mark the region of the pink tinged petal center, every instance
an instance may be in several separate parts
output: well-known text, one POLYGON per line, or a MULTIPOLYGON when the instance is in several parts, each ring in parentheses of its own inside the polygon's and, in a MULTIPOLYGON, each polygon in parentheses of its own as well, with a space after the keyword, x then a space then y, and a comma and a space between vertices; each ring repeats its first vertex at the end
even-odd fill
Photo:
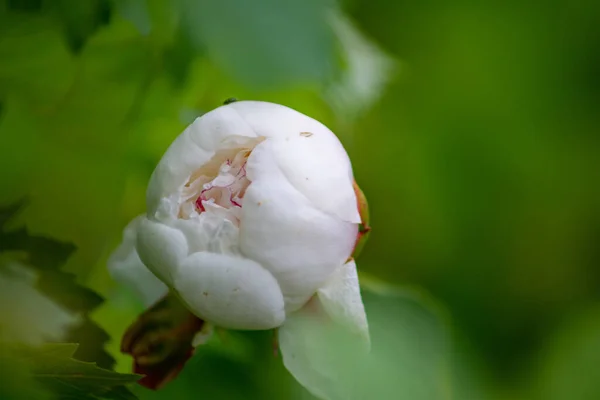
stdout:
POLYGON ((250 183, 246 171, 247 160, 255 146, 264 140, 264 138, 232 137, 207 163, 192 173, 184 187, 182 193, 183 201, 180 206, 179 217, 185 219, 191 219, 195 214, 212 213, 224 217, 239 227, 240 213, 243 204, 243 200, 246 190, 250 183))

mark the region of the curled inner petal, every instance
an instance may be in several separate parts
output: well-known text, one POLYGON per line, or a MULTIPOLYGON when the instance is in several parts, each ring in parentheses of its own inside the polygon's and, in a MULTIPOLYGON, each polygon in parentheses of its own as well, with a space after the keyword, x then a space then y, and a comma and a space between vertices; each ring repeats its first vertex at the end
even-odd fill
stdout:
POLYGON ((240 213, 246 189, 250 183, 246 173, 246 164, 249 156, 256 145, 261 142, 264 138, 232 137, 229 143, 225 143, 223 148, 216 153, 207 163, 192 173, 182 191, 182 201, 179 211, 179 218, 190 219, 204 212, 216 213, 231 221, 239 227, 240 213))

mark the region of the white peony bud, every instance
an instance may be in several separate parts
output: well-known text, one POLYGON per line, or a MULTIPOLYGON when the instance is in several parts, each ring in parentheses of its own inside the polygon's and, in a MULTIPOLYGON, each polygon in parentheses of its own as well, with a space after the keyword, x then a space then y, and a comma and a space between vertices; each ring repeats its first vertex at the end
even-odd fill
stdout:
POLYGON ((290 108, 266 102, 242 101, 222 106, 195 120, 171 145, 152 174, 147 193, 147 215, 138 217, 126 230, 123 244, 111 257, 109 264, 114 277, 136 288, 148 304, 164 295, 164 287, 145 271, 145 266, 176 295, 194 315, 212 325, 229 329, 258 330, 282 327, 281 349, 285 364, 301 383, 323 398, 329 390, 321 387, 323 380, 311 378, 308 364, 295 362, 290 355, 308 344, 294 335, 303 333, 294 318, 307 310, 301 310, 312 298, 321 303, 319 309, 333 321, 356 333, 368 344, 368 328, 359 289, 355 263, 350 259, 360 234, 365 232, 362 224, 350 161, 338 138, 323 124, 290 108))

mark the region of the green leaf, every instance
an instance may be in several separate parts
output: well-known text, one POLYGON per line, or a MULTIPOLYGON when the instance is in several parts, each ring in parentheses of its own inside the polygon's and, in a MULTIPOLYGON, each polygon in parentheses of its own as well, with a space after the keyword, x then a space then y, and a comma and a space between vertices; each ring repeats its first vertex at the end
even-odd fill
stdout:
POLYGON ((56 393, 59 398, 95 398, 91 396, 112 399, 136 399, 123 385, 137 381, 140 376, 132 374, 123 374, 100 368, 94 363, 83 362, 71 358, 77 352, 78 344, 46 344, 40 348, 23 350, 21 359, 28 363, 33 377, 45 387, 56 393))
POLYGON ((9 9, 14 11, 29 12, 35 12, 39 11, 42 7, 42 0, 12 0, 7 3, 9 9))
POLYGON ((103 398, 111 400, 136 400, 137 398, 131 391, 124 386, 118 386, 113 388, 109 391, 103 394, 103 398))
POLYGON ((111 11, 111 3, 107 0, 82 0, 78 1, 64 0, 54 0, 52 4, 59 19, 63 24, 63 28, 68 43, 72 51, 76 53, 80 52, 89 37, 98 29, 109 22, 111 11))
POLYGON ((27 201, 23 199, 7 206, 0 207, 0 230, 4 229, 5 225, 8 221, 16 216, 19 211, 23 208, 27 201))
POLYGON ((533 382, 534 395, 530 397, 535 400, 592 400, 600 398, 600 370, 598 366, 600 362, 600 307, 595 306, 580 315, 568 319, 565 324, 558 329, 556 333, 549 338, 542 349, 540 363, 534 370, 538 371, 533 382))
POLYGON ((0 11, 0 57, 3 61, 0 65, 0 96, 6 95, 7 106, 17 98, 25 100, 31 108, 42 109, 47 109, 66 95, 73 82, 74 73, 76 68, 76 60, 72 57, 61 36, 60 27, 56 20, 49 15, 9 12, 4 15, 0 11))
POLYGON ((334 60, 334 35, 328 22, 329 2, 318 0, 306 0, 301 2, 290 0, 263 0, 250 2, 241 0, 204 1, 182 0, 182 22, 195 45, 207 49, 209 57, 228 73, 245 84, 257 86, 272 86, 280 84, 322 82, 332 75, 334 60))
MULTIPOLYGON (((39 277, 36 287, 42 293, 64 308, 83 317, 83 322, 69 331, 66 341, 81 343, 76 358, 86 361, 93 361, 105 368, 113 368, 115 360, 103 348, 110 338, 106 332, 90 319, 90 313, 102 304, 103 300, 97 293, 79 284, 73 274, 62 271, 60 267, 64 264, 75 249, 73 245, 45 237, 30 235, 25 227, 18 230, 9 232, 0 231, 0 251, 18 251, 26 254, 28 266, 32 267, 39 277)), ((15 204, 0 208, 0 229, 15 216, 25 202, 21 201, 15 204)))
POLYGON ((33 346, 39 345, 47 341, 60 340, 65 336, 69 329, 81 322, 79 316, 66 310, 47 296, 43 295, 35 286, 37 280, 40 276, 35 271, 20 262, 4 254, 0 260, 0 315, 2 319, 0 323, 0 342, 25 344, 33 346))
POLYGON ((368 398, 409 400, 446 400, 450 398, 449 387, 451 383, 450 368, 450 334, 445 325, 446 316, 436 303, 425 294, 415 290, 391 286, 385 289, 379 288, 375 291, 367 290, 363 292, 363 299, 369 320, 372 347, 370 356, 363 364, 357 377, 357 388, 356 399, 368 398))
POLYGON ((145 0, 120 0, 116 2, 117 11, 126 19, 133 23, 140 33, 145 36, 151 33, 152 25, 147 4, 145 0))
POLYGON ((164 49, 163 59, 165 71, 171 79, 176 88, 182 88, 188 82, 190 70, 193 61, 200 51, 199 49, 194 47, 185 31, 180 27, 175 33, 175 40, 164 49))
POLYGON ((39 400, 48 400, 53 398, 52 393, 45 389, 39 382, 34 379, 28 366, 24 361, 15 355, 13 351, 2 346, 0 349, 0 371, 3 371, 0 375, 0 399, 7 400, 20 400, 24 399, 39 400))
POLYGON ((26 228, 21 229, 9 232, 4 232, 0 233, 1 240, 0 243, 0 251, 19 251, 26 252, 29 256, 29 261, 39 269, 50 270, 55 269, 64 264, 75 249, 73 244, 61 242, 41 236, 33 236, 29 234, 26 228))

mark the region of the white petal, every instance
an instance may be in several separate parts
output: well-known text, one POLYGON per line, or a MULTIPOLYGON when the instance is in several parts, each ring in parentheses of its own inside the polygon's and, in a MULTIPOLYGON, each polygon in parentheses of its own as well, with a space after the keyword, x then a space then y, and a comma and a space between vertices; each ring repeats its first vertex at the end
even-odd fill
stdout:
POLYGON ((119 247, 111 254, 108 260, 108 268, 111 276, 117 281, 134 290, 145 306, 149 306, 153 304, 165 295, 168 290, 167 286, 161 281, 151 272, 147 268, 140 259, 136 250, 137 230, 139 224, 145 216, 141 215, 132 220, 125 228, 123 234, 123 240, 119 247))
POLYGON ((187 239, 189 249, 189 253, 204 251, 219 253, 236 253, 237 249, 239 230, 232 222, 217 215, 205 212, 201 214, 196 218, 188 220, 181 219, 169 221, 170 226, 179 230, 184 234, 187 239))
POLYGON ((240 227, 240 249, 244 255, 259 262, 275 276, 280 284, 288 305, 288 312, 293 309, 292 303, 297 303, 301 306, 318 288, 324 284, 338 266, 343 264, 351 254, 358 231, 358 225, 343 221, 314 207, 311 201, 292 186, 279 168, 273 153, 272 142, 268 139, 257 146, 248 160, 247 173, 252 181, 245 194, 240 227))
POLYGON ((369 330, 364 306, 361 297, 357 271, 355 261, 351 260, 339 268, 332 276, 327 284, 318 290, 317 295, 326 313, 336 322, 363 337, 365 341, 366 348, 369 348, 369 330))
POLYGON ((174 275, 180 263, 188 254, 188 247, 186 239, 183 233, 179 230, 149 219, 143 218, 139 223, 136 247, 140 258, 145 265, 160 279, 169 286, 172 286, 174 275))
POLYGON ((272 103, 253 101, 239 101, 220 107, 195 120, 171 145, 157 166, 151 177, 147 193, 148 216, 154 216, 159 208, 162 199, 168 198, 180 190, 192 172, 207 162, 224 141, 234 135, 251 137, 264 136, 273 140, 278 164, 291 184, 308 198, 318 209, 337 216, 343 220, 356 223, 360 222, 353 185, 352 168, 346 152, 336 136, 329 129, 319 122, 290 108, 272 103))
POLYGON ((268 271, 255 262, 250 260, 228 255, 203 252, 198 252, 191 255, 182 262, 175 277, 174 287, 181 299, 192 312, 215 325, 230 329, 270 329, 281 325, 285 318, 283 297, 277 281, 268 271))
POLYGON ((302 309, 289 316, 284 324, 279 330, 279 343, 284 365, 297 381, 314 395, 322 399, 337 400, 347 400, 352 399, 355 393, 354 382, 358 367, 363 364, 367 353, 363 344, 363 339, 331 320, 324 311, 319 299, 315 298, 302 309))
POLYGON ((357 207, 356 197, 353 187, 353 175, 350 161, 344 148, 334 133, 321 123, 293 109, 277 104, 255 101, 241 101, 224 106, 235 110, 257 135, 272 139, 277 162, 283 173, 293 186, 307 197, 317 208, 349 222, 360 223, 361 219, 357 207))

